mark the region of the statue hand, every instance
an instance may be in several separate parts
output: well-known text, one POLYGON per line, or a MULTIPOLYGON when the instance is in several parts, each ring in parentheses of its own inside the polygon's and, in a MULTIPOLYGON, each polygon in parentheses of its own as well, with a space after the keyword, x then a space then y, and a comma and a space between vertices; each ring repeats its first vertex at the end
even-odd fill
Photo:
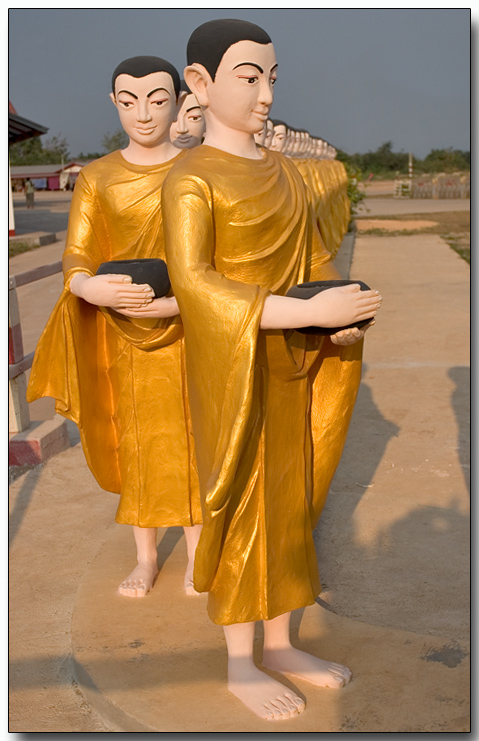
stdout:
POLYGON ((167 318, 179 315, 179 309, 175 297, 162 297, 151 300, 146 306, 144 306, 137 308, 130 308, 124 309, 117 308, 116 311, 121 314, 129 317, 142 318, 167 318))
POLYGON ((313 321, 309 322, 313 326, 331 327, 346 326, 360 321, 372 319, 377 312, 382 302, 382 298, 379 292, 371 289, 362 291, 359 284, 350 284, 343 286, 337 286, 318 293, 304 302, 309 305, 313 321))
POLYGON ((355 327, 339 331, 330 337, 333 344, 346 346, 347 345, 353 344, 363 338, 367 330, 375 324, 374 320, 365 325, 361 330, 355 327))
POLYGON ((109 307, 117 310, 121 308, 135 309, 144 306, 152 301, 154 296, 153 289, 147 284, 133 284, 131 277, 126 275, 112 274, 89 276, 83 272, 73 276, 70 285, 71 292, 88 302, 95 305, 109 307))

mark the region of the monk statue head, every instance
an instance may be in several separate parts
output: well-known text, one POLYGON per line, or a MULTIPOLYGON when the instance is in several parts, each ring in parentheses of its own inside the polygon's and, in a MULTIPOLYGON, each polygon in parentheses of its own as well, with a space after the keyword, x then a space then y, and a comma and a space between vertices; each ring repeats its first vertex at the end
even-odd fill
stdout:
POLYGON ((273 134, 271 143, 270 148, 272 151, 283 152, 286 146, 287 140, 287 130, 288 128, 286 123, 282 121, 277 119, 272 119, 273 129, 273 134))
POLYGON ((268 116, 273 100, 273 85, 276 78, 277 64, 273 45, 269 36, 264 30, 254 24, 241 20, 224 19, 210 21, 197 28, 190 37, 187 47, 187 66, 184 72, 185 80, 204 112, 206 120, 206 144, 210 137, 215 141, 226 141, 232 137, 244 136, 252 137, 263 130, 266 137, 268 116))
POLYGON ((170 130, 170 138, 175 147, 182 149, 190 149, 200 144, 205 131, 205 121, 203 113, 196 98, 191 92, 183 80, 181 82, 181 89, 183 96, 176 119, 172 124, 170 130))
POLYGON ((124 60, 115 69, 112 76, 112 91, 110 97, 118 112, 121 124, 130 138, 135 144, 145 148, 153 148, 164 142, 168 142, 171 124, 176 117, 180 91, 180 79, 177 70, 167 61, 161 58, 152 56, 139 56, 124 60))

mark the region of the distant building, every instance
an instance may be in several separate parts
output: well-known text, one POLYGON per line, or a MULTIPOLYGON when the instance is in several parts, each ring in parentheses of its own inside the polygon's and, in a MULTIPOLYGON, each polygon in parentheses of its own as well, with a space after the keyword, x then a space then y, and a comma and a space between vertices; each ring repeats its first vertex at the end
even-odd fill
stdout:
POLYGON ((11 166, 11 174, 12 186, 14 191, 22 190, 26 179, 30 179, 37 190, 71 190, 74 186, 80 170, 91 160, 72 160, 65 165, 59 164, 31 165, 11 166))

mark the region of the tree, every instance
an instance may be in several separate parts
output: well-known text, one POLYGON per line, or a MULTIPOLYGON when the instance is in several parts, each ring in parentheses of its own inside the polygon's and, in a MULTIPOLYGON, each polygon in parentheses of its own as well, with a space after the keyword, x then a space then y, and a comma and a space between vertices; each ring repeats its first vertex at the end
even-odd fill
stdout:
POLYGON ((55 164, 62 161, 66 163, 70 157, 67 140, 56 135, 45 141, 43 149, 48 162, 52 164, 55 164))
POLYGON ((392 148, 394 144, 390 141, 386 141, 374 152, 369 152, 360 156, 360 160, 359 165, 363 171, 369 171, 378 174, 382 172, 387 173, 393 173, 397 171, 407 171, 408 163, 408 154, 401 152, 394 152, 392 148))
POLYGON ((86 153, 80 152, 75 158, 75 159, 82 160, 94 160, 104 156, 105 153, 96 152, 92 152, 86 153))
POLYGON ((108 133, 104 135, 102 141, 102 145, 104 149, 108 153, 115 151, 119 149, 125 149, 129 142, 129 137, 123 129, 118 129, 112 134, 108 133))
POLYGON ((40 137, 36 137, 11 145, 9 149, 10 162, 11 166, 20 165, 61 164, 62 160, 66 163, 70 156, 66 139, 56 135, 49 139, 43 144, 40 137))
POLYGON ((357 207, 365 198, 365 191, 360 189, 359 185, 364 179, 362 171, 358 168, 347 162, 343 162, 347 175, 348 180, 347 183, 347 194, 350 202, 351 218, 357 214, 357 207))
POLYGON ((422 168, 427 172, 451 172, 457 170, 470 170, 470 151, 455 150, 451 147, 446 149, 432 149, 422 163, 422 168))
POLYGON ((9 157, 11 166, 22 165, 26 165, 43 164, 43 148, 39 137, 35 137, 11 145, 9 148, 9 157))

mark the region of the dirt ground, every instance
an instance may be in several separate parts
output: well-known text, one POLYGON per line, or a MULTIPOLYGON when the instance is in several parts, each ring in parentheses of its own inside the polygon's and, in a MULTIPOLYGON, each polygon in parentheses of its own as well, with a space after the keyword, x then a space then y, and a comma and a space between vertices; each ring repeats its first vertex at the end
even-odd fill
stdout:
MULTIPOLYGON (((365 345, 363 378, 343 458, 332 485, 326 508, 315 535, 323 590, 321 626, 304 620, 304 640, 314 643, 319 632, 327 650, 335 649, 335 660, 353 660, 355 680, 340 698, 319 692, 314 711, 301 717, 301 726, 282 728, 287 732, 468 732, 469 504, 469 269, 438 232, 398 235, 384 229, 378 234, 358 234, 350 275, 381 289, 384 305, 365 345)), ((219 712, 204 712, 212 696, 220 702, 225 690, 217 684, 224 669, 224 647, 215 633, 213 654, 196 650, 182 654, 174 644, 158 638, 158 619, 166 610, 161 591, 139 604, 117 604, 110 593, 133 556, 132 538, 113 522, 118 497, 100 490, 86 465, 74 426, 70 427, 72 447, 40 466, 22 471, 9 486, 10 634, 10 732, 124 732, 104 713, 99 698, 127 714, 138 697, 156 730, 166 730, 160 714, 166 712, 171 731, 183 721, 181 710, 185 697, 202 706, 210 733, 224 729, 212 727, 219 712), (186 666, 191 679, 170 693, 162 687, 159 662, 148 651, 148 640, 172 662, 178 675, 186 666), (86 696, 73 670, 72 657, 83 660, 101 689, 86 696), (143 666, 152 683, 142 686, 143 666)), ((468 213, 397 214, 392 200, 386 220, 433 221, 449 235, 467 228, 468 213)), ((23 311, 28 346, 33 347, 46 318, 31 309, 23 311)), ((29 304, 34 297, 51 306, 59 285, 52 279, 22 297, 29 304)), ((172 607, 177 625, 185 627, 180 640, 187 644, 191 618, 182 618, 183 603, 178 599, 172 607)), ((59 246, 49 245, 31 253, 33 261, 54 262, 59 246)), ((235 731, 263 731, 239 712, 235 731)), ((27 269, 28 254, 13 259, 14 270, 27 269)))
MULTIPOLYGON (((433 212, 433 220, 424 220, 424 213, 414 214, 396 214, 394 219, 384 216, 376 216, 372 218, 365 218, 361 215, 356 220, 356 226, 359 233, 375 235, 382 235, 426 233, 440 235, 449 246, 470 264, 470 210, 456 211, 450 210, 442 212, 433 212)), ((394 213, 394 207, 398 202, 392 201, 390 209, 394 213)))
POLYGON ((411 220, 395 220, 381 219, 370 220, 360 219, 355 222, 358 232, 367 232, 376 229, 380 229, 391 232, 392 231, 411 231, 420 230, 437 226, 437 222, 433 221, 428 221, 419 219, 415 221, 411 220))

